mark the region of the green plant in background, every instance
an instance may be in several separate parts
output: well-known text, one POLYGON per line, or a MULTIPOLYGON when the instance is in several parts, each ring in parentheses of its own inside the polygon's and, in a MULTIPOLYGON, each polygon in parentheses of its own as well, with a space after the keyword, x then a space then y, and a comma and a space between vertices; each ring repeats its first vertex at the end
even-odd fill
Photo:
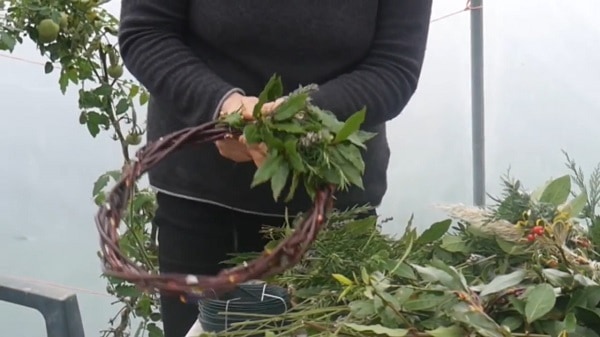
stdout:
MULTIPOLYGON (((123 78, 123 66, 116 43, 118 20, 101 6, 101 2, 94 0, 2 0, 0 4, 0 10, 4 12, 0 34, 0 50, 11 52, 27 39, 35 43, 40 53, 47 61, 43 69, 46 74, 59 72, 58 87, 64 95, 69 88, 78 88, 79 122, 86 127, 92 137, 105 133, 114 139, 120 147, 124 166, 131 161, 132 147, 140 144, 145 130, 143 126, 144 119, 138 115, 137 108, 146 104, 150 96, 139 83, 123 78)), ((110 319, 110 325, 101 335, 119 337, 130 335, 158 337, 163 333, 157 323, 161 320, 156 296, 139 292, 133 285, 107 277, 107 292, 116 297, 119 308, 114 318, 110 319)), ((135 192, 123 220, 126 229, 122 232, 121 245, 123 253, 129 258, 140 263, 150 270, 156 270, 156 229, 152 227, 151 220, 154 216, 155 202, 152 191, 135 186, 135 192)), ((92 194, 95 203, 99 205, 104 202, 106 192, 111 182, 119 179, 121 168, 103 173, 94 184, 92 194)))

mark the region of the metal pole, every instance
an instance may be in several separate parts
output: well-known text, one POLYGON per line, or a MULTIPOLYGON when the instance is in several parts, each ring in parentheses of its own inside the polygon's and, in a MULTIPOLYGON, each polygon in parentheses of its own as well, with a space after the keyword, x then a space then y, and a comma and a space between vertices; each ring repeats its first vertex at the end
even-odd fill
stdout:
POLYGON ((470 5, 474 8, 470 10, 471 28, 471 91, 472 125, 472 148, 473 170, 473 195, 474 203, 478 206, 484 206, 486 194, 485 189, 485 134, 484 111, 484 95, 483 56, 483 13, 482 4, 483 0, 472 0, 470 5))

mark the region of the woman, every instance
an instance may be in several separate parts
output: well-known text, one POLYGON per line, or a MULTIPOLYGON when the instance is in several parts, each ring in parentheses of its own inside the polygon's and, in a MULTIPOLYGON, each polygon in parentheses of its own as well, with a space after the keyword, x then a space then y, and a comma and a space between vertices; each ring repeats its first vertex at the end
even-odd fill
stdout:
MULTIPOLYGON (((122 0, 119 40, 122 57, 127 68, 151 93, 148 109, 148 142, 180 129, 204 123, 239 108, 249 117, 263 87, 274 73, 280 75, 288 92, 302 85, 317 83, 320 89, 312 95, 313 103, 336 114, 343 121, 366 105, 367 113, 364 129, 379 134, 367 144, 370 149, 365 153, 366 171, 363 178, 365 190, 353 189, 337 196, 336 207, 343 208, 361 204, 379 205, 387 188, 386 174, 389 156, 385 124, 401 112, 416 89, 423 61, 429 26, 432 0, 218 0, 122 0)), ((262 225, 281 225, 286 206, 291 214, 307 210, 310 205, 306 195, 301 194, 288 204, 273 202, 269 184, 250 189, 251 180, 263 153, 258 149, 248 147, 237 139, 174 152, 149 173, 150 184, 157 190, 158 209, 155 220, 159 228, 160 271, 215 275, 223 266, 219 263, 234 251, 261 251, 264 243, 258 232, 262 225)), ((169 297, 161 300, 165 337, 182 337, 196 319, 197 309, 169 297)))

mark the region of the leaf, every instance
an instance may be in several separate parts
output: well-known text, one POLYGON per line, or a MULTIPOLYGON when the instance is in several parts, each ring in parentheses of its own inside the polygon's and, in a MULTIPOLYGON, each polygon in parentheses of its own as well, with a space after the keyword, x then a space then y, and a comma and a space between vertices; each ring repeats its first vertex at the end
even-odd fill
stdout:
POLYGON ((283 85, 281 79, 277 74, 273 74, 261 92, 258 97, 259 99, 258 103, 255 106, 253 112, 253 116, 256 120, 260 119, 262 106, 266 103, 275 100, 281 96, 283 92, 283 85))
POLYGON ((360 125, 364 122, 366 114, 366 108, 363 109, 355 113, 346 120, 342 127, 336 134, 334 139, 334 143, 338 143, 343 141, 347 139, 350 135, 360 130, 360 125))
POLYGON ((115 108, 115 111, 116 115, 120 115, 128 111, 130 105, 129 104, 128 100, 124 98, 123 98, 121 99, 120 99, 115 108))
POLYGON ((308 95, 306 94, 298 94, 293 96, 292 96, 284 102, 278 107, 273 115, 273 119, 277 121, 281 121, 289 119, 297 113, 306 106, 308 95))
POLYGON ((569 287, 573 285, 574 281, 573 276, 569 273, 561 271, 556 269, 550 268, 542 269, 542 273, 547 280, 550 284, 556 287, 569 287))
POLYGON ((347 145, 349 144, 341 144, 337 146, 339 147, 339 151, 344 158, 357 169, 358 169, 361 174, 363 174, 365 169, 365 164, 363 160, 362 155, 359 148, 355 146, 347 145))
POLYGON ((263 163, 256 171, 254 175, 251 187, 254 187, 263 183, 267 181, 272 178, 279 168, 283 161, 283 159, 276 151, 272 150, 272 151, 268 153, 267 157, 263 163))
POLYGON ((298 186, 300 181, 300 175, 299 173, 295 173, 292 175, 292 179, 287 196, 286 197, 285 202, 289 202, 293 197, 298 186))
POLYGON ((461 290, 465 292, 469 292, 469 287, 464 275, 457 271, 455 267, 449 266, 440 260, 434 259, 431 264, 432 266, 444 271, 451 276, 454 282, 451 284, 446 285, 450 287, 455 290, 461 290))
POLYGON ((284 142, 284 147, 287 159, 289 163, 293 169, 299 172, 304 172, 305 170, 304 164, 302 158, 298 152, 297 148, 298 140, 296 139, 291 139, 284 142))
POLYGON ((376 230, 376 224, 377 216, 371 216, 354 220, 350 223, 346 224, 344 229, 346 232, 356 236, 373 233, 374 230, 376 230))
POLYGON ((342 323, 347 327, 355 331, 360 332, 371 332, 377 335, 385 335, 391 337, 403 337, 408 336, 409 330, 405 329, 393 329, 385 327, 379 324, 371 325, 363 325, 351 323, 342 323))
POLYGON ((565 175, 550 182, 546 188, 545 188, 540 197, 540 202, 550 203, 555 206, 558 206, 566 202, 570 194, 571 190, 571 178, 569 175, 565 175))
POLYGON ((0 31, 0 50, 4 50, 8 51, 12 53, 13 52, 16 45, 17 41, 13 36, 5 31, 0 31))
POLYGON ((93 197, 97 196, 108 183, 110 179, 110 177, 106 174, 102 174, 96 181, 93 186, 92 194, 92 198, 93 197))
POLYGON ((398 265, 396 261, 392 261, 392 265, 394 266, 392 270, 394 275, 404 278, 412 280, 416 280, 416 276, 412 268, 405 262, 398 265))
POLYGON ((472 327, 478 334, 484 337, 508 337, 512 335, 499 325, 491 318, 482 311, 477 310, 470 305, 464 302, 460 302, 453 306, 450 314, 457 320, 468 326, 472 327))
POLYGON ((289 123, 274 123, 270 126, 272 129, 284 132, 295 134, 302 134, 306 132, 306 131, 300 124, 292 122, 287 122, 289 123))
POLYGON ((525 304, 525 315, 528 323, 531 323, 541 318, 552 310, 556 302, 556 296, 551 285, 547 284, 541 284, 534 286, 532 290, 528 292, 525 304))
POLYGON ((142 91, 139 97, 139 105, 143 106, 144 105, 149 101, 149 93, 146 91, 142 91))
POLYGON ((419 311, 434 310, 440 306, 444 302, 448 300, 449 295, 438 295, 431 293, 422 293, 417 297, 404 302, 403 306, 406 310, 411 311, 419 311))
POLYGON ((286 162, 282 162, 271 179, 271 187, 273 195, 274 200, 276 201, 280 198, 281 193, 287 182, 290 171, 288 164, 286 162))
POLYGON ((413 264, 411 264, 411 267, 414 268, 424 281, 429 282, 435 283, 439 283, 450 289, 455 290, 461 288, 461 287, 457 285, 454 279, 451 275, 444 271, 440 269, 429 266, 425 267, 413 264))
POLYGON ((250 123, 245 126, 243 130, 243 134, 245 139, 248 144, 254 144, 258 143, 262 141, 262 138, 257 125, 254 123, 250 123))
POLYGON ((578 217, 584 209, 587 203, 587 201, 588 197, 586 192, 584 191, 568 202, 562 209, 562 211, 567 213, 569 217, 578 217))
POLYGON ((443 249, 451 253, 458 253, 456 252, 466 253, 469 251, 467 245, 463 240, 461 236, 453 235, 447 235, 442 238, 442 242, 440 246, 443 249))
POLYGON ((52 72, 54 68, 53 63, 49 61, 47 61, 44 66, 44 70, 45 74, 48 74, 52 72))
POLYGON ((511 242, 504 240, 503 240, 498 237, 496 237, 496 242, 498 245, 500 249, 509 255, 513 255, 513 256, 526 254, 525 253, 527 252, 525 247, 524 246, 517 243, 511 242))
POLYGON ((512 331, 514 331, 520 328, 523 324, 523 320, 521 317, 517 316, 508 316, 502 320, 500 324, 507 327, 512 331))
POLYGON ((149 323, 146 327, 146 328, 148 332, 148 337, 163 337, 164 335, 162 330, 154 323, 149 323))
POLYGON ((450 227, 452 223, 452 219, 448 219, 432 224, 429 228, 425 230, 417 240, 416 245, 422 245, 430 243, 436 241, 441 238, 446 234, 450 227))
POLYGON ((484 286, 480 294, 482 297, 502 291, 515 286, 521 283, 525 278, 527 274, 526 270, 519 269, 509 274, 501 275, 496 277, 488 284, 484 286))
POLYGON ((360 319, 369 317, 375 314, 375 310, 373 301, 367 300, 357 300, 349 303, 349 308, 353 316, 360 319))
POLYGON ((577 289, 572 295, 568 303, 566 311, 568 312, 573 310, 576 306, 591 307, 596 307, 600 301, 600 286, 589 286, 577 289))
POLYGON ((571 312, 569 312, 565 317, 564 321, 565 329, 568 333, 573 333, 577 327, 577 320, 575 314, 571 312))
POLYGON ((577 321, 588 327, 593 329, 597 331, 600 330, 600 309, 596 308, 592 308, 576 307, 574 315, 575 315, 577 321))
POLYGON ((452 325, 454 326, 443 327, 439 327, 434 330, 425 331, 426 334, 432 337, 462 337, 466 336, 466 333, 464 329, 456 325, 452 325))

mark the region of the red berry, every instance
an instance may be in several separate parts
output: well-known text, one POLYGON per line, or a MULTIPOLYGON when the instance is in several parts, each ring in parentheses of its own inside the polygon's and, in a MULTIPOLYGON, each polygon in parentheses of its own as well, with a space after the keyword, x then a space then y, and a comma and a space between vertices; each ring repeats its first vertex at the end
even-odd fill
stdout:
POLYGON ((535 235, 543 235, 544 233, 544 228, 541 226, 535 226, 534 228, 533 226, 531 233, 535 235))
POLYGON ((527 237, 528 242, 530 242, 530 243, 534 241, 535 239, 535 235, 533 234, 529 234, 527 237))

